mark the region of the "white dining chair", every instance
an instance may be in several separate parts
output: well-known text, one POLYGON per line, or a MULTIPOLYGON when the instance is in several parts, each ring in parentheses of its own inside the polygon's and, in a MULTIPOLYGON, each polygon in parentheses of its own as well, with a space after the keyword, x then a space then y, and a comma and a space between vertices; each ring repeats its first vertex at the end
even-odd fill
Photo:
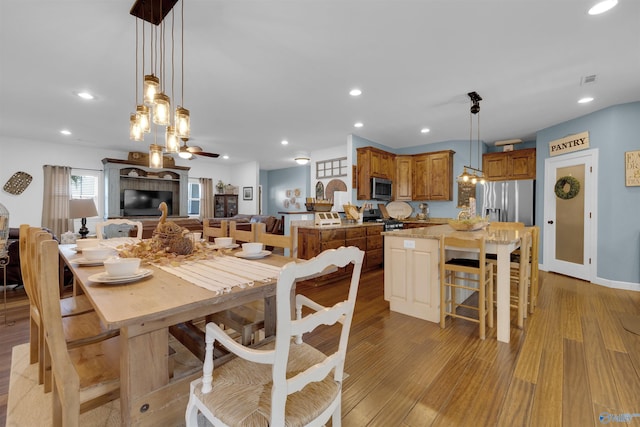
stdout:
POLYGON ((137 228, 137 233, 136 238, 141 240, 143 235, 143 226, 141 221, 137 221, 126 219, 110 219, 103 222, 96 223, 96 234, 98 239, 106 239, 106 227, 113 225, 129 225, 137 228))
POLYGON ((198 411, 215 426, 266 425, 274 426, 297 425, 323 425, 331 418, 333 427, 341 424, 341 399, 344 363, 364 255, 363 251, 355 247, 326 250, 309 261, 292 262, 283 267, 278 279, 276 295, 277 324, 275 341, 258 348, 248 348, 235 341, 213 322, 206 325, 206 352, 202 377, 191 383, 189 401, 185 416, 187 426, 198 426, 198 411), (334 306, 325 307, 301 295, 295 295, 296 317, 292 319, 291 292, 297 279, 320 273, 331 266, 343 267, 349 264, 354 264, 348 291, 334 306), (327 355, 302 341, 302 335, 312 331, 320 325, 335 325, 341 328, 337 349, 327 355), (216 341, 238 357, 214 369, 213 349, 216 341))

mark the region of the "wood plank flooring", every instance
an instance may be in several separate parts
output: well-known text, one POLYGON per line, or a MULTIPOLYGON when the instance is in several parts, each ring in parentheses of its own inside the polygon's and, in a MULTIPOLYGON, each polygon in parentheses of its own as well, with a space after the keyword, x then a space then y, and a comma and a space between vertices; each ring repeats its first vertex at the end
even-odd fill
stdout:
MULTIPOLYGON (((611 417, 640 413, 640 337, 624 330, 619 317, 625 314, 640 315, 640 293, 610 289, 559 275, 541 272, 539 303, 535 313, 526 320, 524 330, 517 329, 513 318, 510 344, 497 343, 494 329, 488 329, 487 340, 477 339, 477 325, 463 320, 448 321, 445 330, 436 324, 390 312, 383 298, 383 278, 382 269, 363 274, 351 334, 345 370, 349 375, 344 384, 342 413, 344 426, 582 426, 599 426, 599 416, 609 417, 610 424, 620 424, 611 417)), ((28 311, 23 308, 10 311, 8 319, 17 321, 13 326, 0 325, 0 426, 5 422, 11 347, 28 341, 28 311)), ((299 291, 324 304, 334 303, 347 284, 343 282, 319 287, 300 287, 299 291)), ((336 346, 336 331, 322 327, 306 340, 322 349, 336 346)), ((640 426, 640 417, 634 417, 625 425, 640 426)))

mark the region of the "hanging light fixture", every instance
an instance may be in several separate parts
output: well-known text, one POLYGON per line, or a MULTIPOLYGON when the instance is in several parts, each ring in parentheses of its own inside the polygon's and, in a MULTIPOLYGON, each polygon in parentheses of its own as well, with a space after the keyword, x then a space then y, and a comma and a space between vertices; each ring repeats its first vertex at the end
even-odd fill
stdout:
POLYGON ((482 99, 477 92, 470 92, 468 95, 471 101, 470 114, 470 127, 469 148, 470 152, 469 161, 469 165, 465 165, 463 168, 463 173, 458 176, 458 182, 470 182, 473 184, 479 183, 484 184, 486 181, 483 173, 480 167, 480 121, 479 117, 480 107, 479 103, 482 99), (473 126, 473 116, 477 115, 477 130, 478 164, 478 168, 472 167, 473 126), (468 170, 474 171, 470 174, 468 170))
POLYGON ((143 141, 144 137, 139 124, 137 116, 135 113, 131 113, 133 114, 130 114, 130 139, 134 140, 135 141, 143 141))
POLYGON ((149 168, 159 169, 163 167, 163 155, 162 146, 155 144, 151 144, 149 148, 149 168))
POLYGON ((172 126, 167 126, 165 134, 165 153, 179 153, 180 144, 176 135, 175 128, 172 126))
POLYGON ((176 134, 178 138, 190 138, 190 111, 182 106, 184 106, 184 0, 183 0, 181 7, 181 106, 176 107, 175 118, 175 124, 176 134))

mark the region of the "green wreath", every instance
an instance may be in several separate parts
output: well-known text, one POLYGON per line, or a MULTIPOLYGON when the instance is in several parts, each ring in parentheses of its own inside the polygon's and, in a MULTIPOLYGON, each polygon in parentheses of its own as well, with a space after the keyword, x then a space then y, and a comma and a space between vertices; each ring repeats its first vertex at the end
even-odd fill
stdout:
POLYGON ((554 190, 557 197, 566 200, 571 199, 577 196, 580 190, 580 182, 575 178, 571 176, 563 176, 557 180, 554 190), (569 187, 569 191, 565 191, 565 187, 568 183, 569 187))

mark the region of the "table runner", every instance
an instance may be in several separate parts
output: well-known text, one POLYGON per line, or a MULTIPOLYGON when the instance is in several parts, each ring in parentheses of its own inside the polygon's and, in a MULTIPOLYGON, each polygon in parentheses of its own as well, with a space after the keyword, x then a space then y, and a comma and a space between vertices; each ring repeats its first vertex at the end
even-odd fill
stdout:
POLYGON ((157 265, 157 267, 194 284, 217 293, 230 292, 233 287, 240 287, 253 286, 255 282, 268 282, 277 279, 281 268, 255 261, 251 261, 231 256, 218 256, 212 259, 185 261, 178 266, 164 265, 157 265))

